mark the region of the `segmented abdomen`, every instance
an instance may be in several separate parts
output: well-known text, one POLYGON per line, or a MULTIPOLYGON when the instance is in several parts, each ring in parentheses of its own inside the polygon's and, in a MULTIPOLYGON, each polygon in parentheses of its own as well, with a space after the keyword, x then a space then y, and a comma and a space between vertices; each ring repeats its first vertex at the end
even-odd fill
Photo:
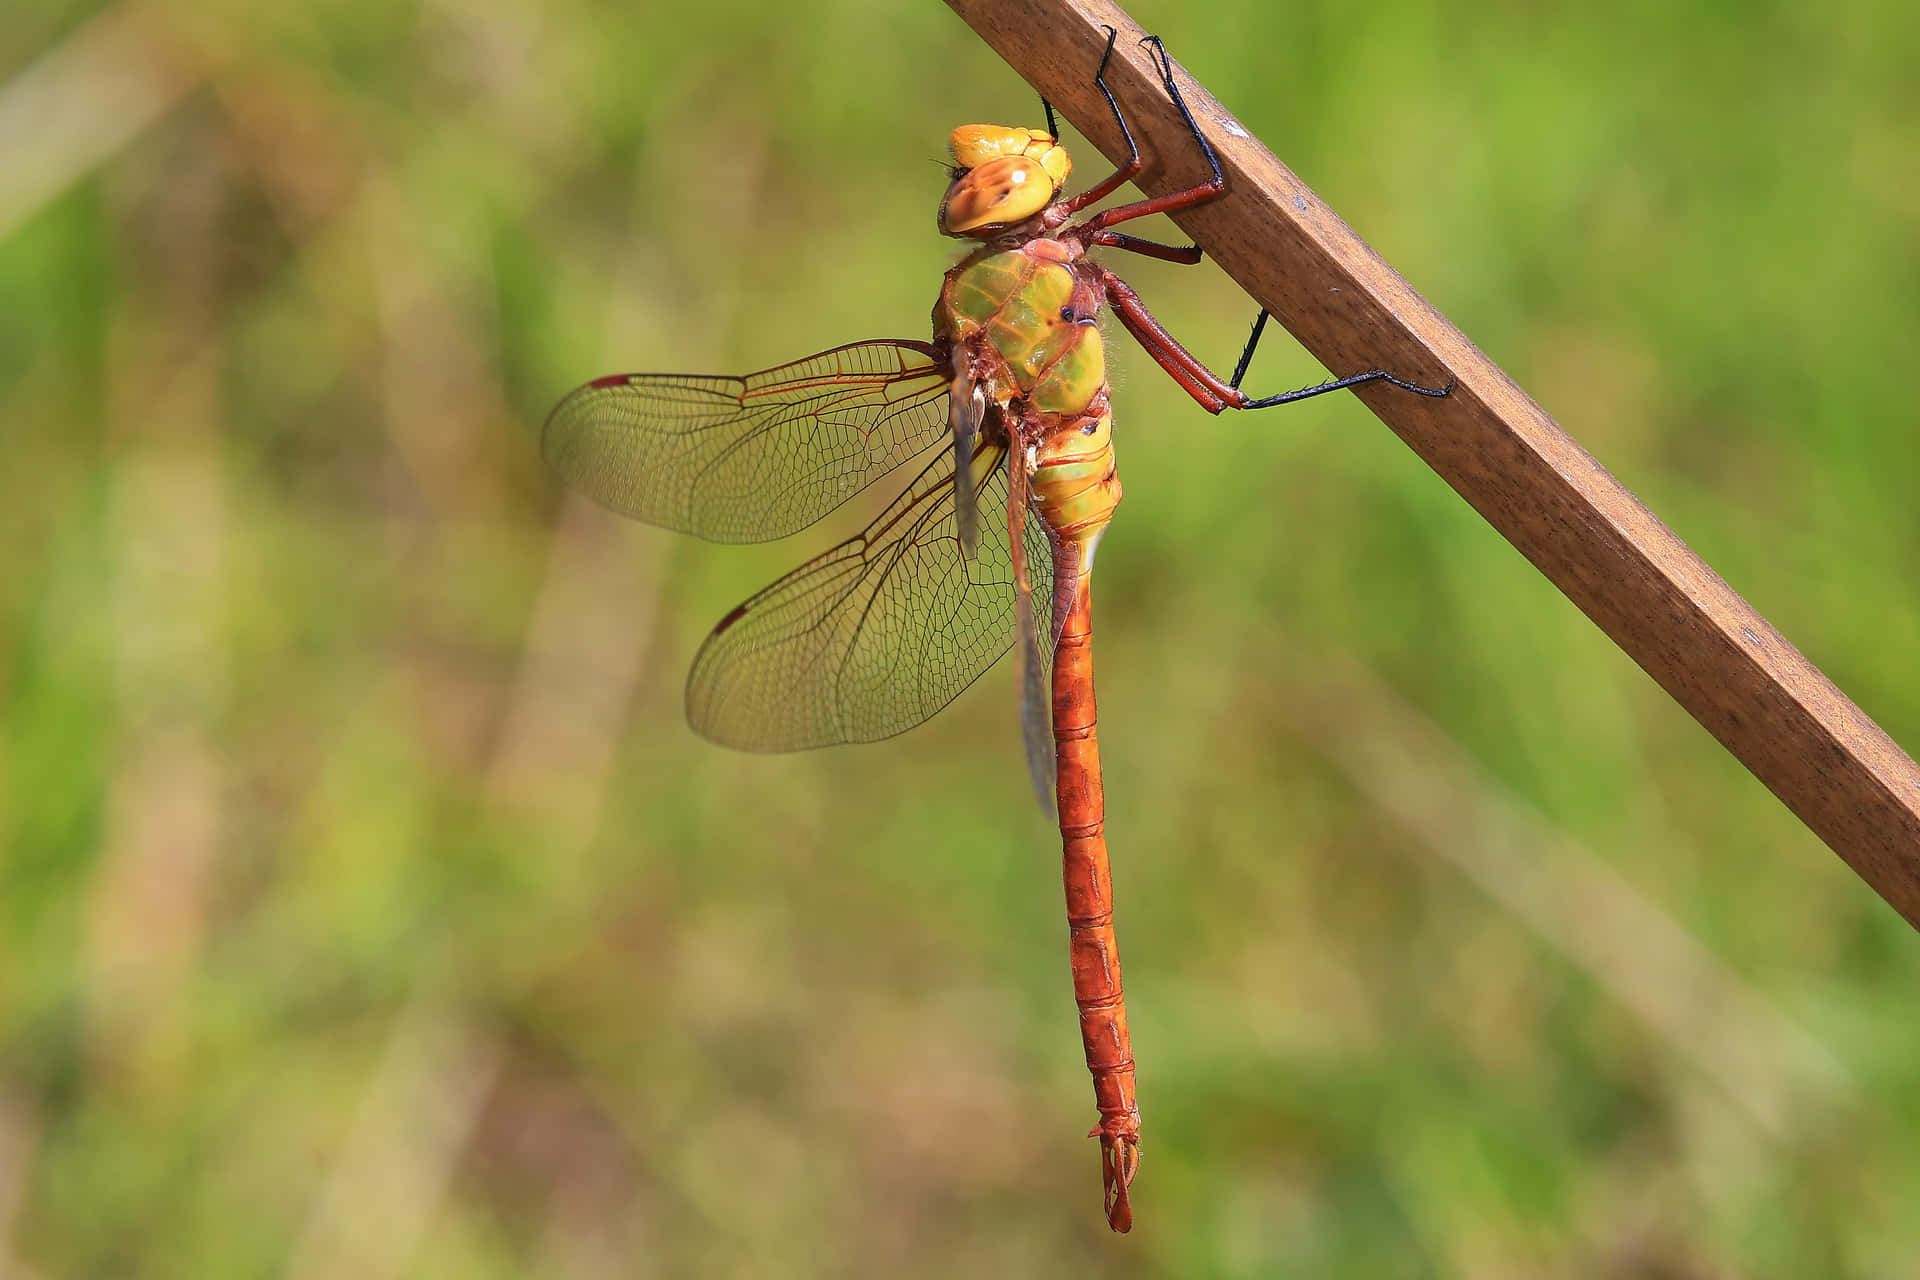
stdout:
POLYGON ((1122 496, 1111 436, 1111 420, 1102 395, 1097 409, 1080 419, 1068 421, 1048 433, 1037 450, 1031 485, 1035 503, 1049 526, 1079 549, 1079 573, 1090 573, 1096 546, 1122 496))

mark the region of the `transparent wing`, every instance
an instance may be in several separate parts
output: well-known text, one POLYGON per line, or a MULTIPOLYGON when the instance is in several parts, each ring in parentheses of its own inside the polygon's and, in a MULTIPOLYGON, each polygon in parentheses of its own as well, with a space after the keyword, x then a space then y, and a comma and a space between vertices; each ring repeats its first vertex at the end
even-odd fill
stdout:
POLYGON ((718 542, 754 542, 782 537, 809 525, 950 430, 943 399, 950 373, 933 362, 929 343, 888 339, 851 344, 743 377, 655 374, 612 375, 575 389, 554 409, 543 428, 542 453, 558 475, 596 500, 621 514, 718 542))
MULTIPOLYGON (((980 443, 967 476, 983 515, 977 549, 963 552, 954 497, 955 468, 950 454, 941 450, 897 500, 863 532, 786 575, 734 609, 718 624, 695 659, 686 694, 689 722, 704 736, 723 745, 758 751, 781 751, 883 739, 913 727, 943 708, 1008 649, 1015 639, 1015 606, 1003 446, 980 443)), ((1025 521, 1024 542, 1035 589, 1045 591, 1052 580, 1047 539, 1036 518, 1025 521)))
MULTIPOLYGON (((1041 565, 1053 569, 1053 556, 1034 556, 1024 536, 1013 557, 1015 628, 1020 684, 1020 717, 1025 755, 1037 803, 1050 820, 1055 816, 1056 753, 1052 731, 1051 666, 1056 632, 1048 577, 1056 584, 1062 579, 1057 573, 1035 580, 1035 569, 1041 565)), ((1016 465, 1007 476, 1008 494, 1007 519, 1011 528, 1034 527, 1040 534, 1043 547, 1051 544, 1039 513, 1028 511, 1028 476, 1016 465)))

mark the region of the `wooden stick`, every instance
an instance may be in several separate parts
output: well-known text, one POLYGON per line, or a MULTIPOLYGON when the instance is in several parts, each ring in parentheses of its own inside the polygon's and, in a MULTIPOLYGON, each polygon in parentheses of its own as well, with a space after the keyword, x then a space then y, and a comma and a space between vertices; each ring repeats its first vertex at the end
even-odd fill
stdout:
MULTIPOLYGON (((1181 68, 1180 87, 1227 174, 1228 194, 1174 220, 1335 375, 1380 367, 1430 386, 1458 380, 1449 398, 1433 400, 1376 385, 1354 393, 1907 920, 1920 928, 1920 766, 1405 281, 1181 68)), ((1150 195, 1180 189, 1204 178, 1202 162, 1139 44, 1142 32, 1118 6, 1103 0, 948 0, 950 7, 1112 160, 1125 155, 1116 126, 1091 77, 1112 25, 1120 35, 1106 76, 1148 161, 1138 185, 1150 195)))

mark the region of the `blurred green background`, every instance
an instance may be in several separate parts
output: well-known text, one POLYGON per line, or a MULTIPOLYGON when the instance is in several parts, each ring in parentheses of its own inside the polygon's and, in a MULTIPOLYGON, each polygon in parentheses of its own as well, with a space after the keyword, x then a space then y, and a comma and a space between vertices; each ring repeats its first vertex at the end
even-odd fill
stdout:
MULTIPOLYGON (((1889 1276, 1920 1243, 1920 938, 1355 402, 1340 397, 1238 422, 1207 419, 1125 340, 1115 340, 1117 433, 1128 496, 1101 554, 1100 691, 1116 884, 1147 1139, 1131 1238, 1106 1232, 1065 956, 1056 840, 1028 797, 1005 664, 925 728, 881 745, 765 759, 710 748, 682 725, 679 689, 694 647, 722 611, 850 523, 767 548, 712 548, 623 522, 558 492, 537 458, 537 424, 567 388, 609 370, 751 370, 862 336, 920 336, 953 245, 933 233, 945 131, 960 121, 1039 122, 1034 96, 941 4, 535 4, 528 0, 26 3, 0 16, 0 1262, 20 1276, 1130 1276, 1889 1276)), ((1568 7, 1137 2, 1133 15, 1900 742, 1920 744, 1920 532, 1914 428, 1920 325, 1920 11, 1907 0, 1568 7)), ((1126 274, 1176 333, 1226 368, 1254 308, 1218 271, 1127 261, 1126 274)), ((1276 337, 1249 384, 1279 390, 1323 373, 1276 337)))

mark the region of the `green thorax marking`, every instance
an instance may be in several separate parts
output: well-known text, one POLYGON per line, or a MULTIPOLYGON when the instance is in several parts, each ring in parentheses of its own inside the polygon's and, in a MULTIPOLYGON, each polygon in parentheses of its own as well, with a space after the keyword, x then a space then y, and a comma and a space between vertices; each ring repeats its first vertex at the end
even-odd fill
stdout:
POLYGON ((1061 315, 1073 300, 1077 279, 1070 265, 1014 250, 985 255, 950 279, 942 299, 956 338, 965 341, 981 335, 1001 355, 1016 387, 995 389, 1002 400, 1019 393, 1038 411, 1053 414, 1083 413, 1105 383, 1103 343, 1098 328, 1061 315))

